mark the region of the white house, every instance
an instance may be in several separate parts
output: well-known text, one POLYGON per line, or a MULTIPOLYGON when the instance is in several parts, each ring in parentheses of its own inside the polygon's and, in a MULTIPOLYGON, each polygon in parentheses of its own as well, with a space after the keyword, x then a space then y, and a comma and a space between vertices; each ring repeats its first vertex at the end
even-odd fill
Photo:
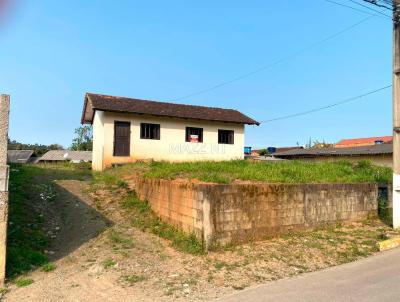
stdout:
POLYGON ((100 171, 114 164, 120 164, 140 160, 194 161, 205 160, 228 160, 244 158, 244 124, 255 125, 260 124, 237 110, 178 104, 86 93, 85 97, 81 123, 93 125, 93 153, 92 166, 94 170, 100 171))

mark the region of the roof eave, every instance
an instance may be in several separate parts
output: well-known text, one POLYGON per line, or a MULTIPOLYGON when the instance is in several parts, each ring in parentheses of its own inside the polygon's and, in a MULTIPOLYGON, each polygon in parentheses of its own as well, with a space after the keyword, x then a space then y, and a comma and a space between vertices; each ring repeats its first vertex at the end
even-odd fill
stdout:
POLYGON ((94 121, 88 121, 85 119, 85 115, 88 102, 88 93, 86 93, 85 96, 84 100, 84 104, 81 118, 81 124, 90 124, 94 121))
MULTIPOLYGON (((107 110, 99 108, 92 106, 93 114, 92 118, 90 121, 85 119, 84 114, 83 112, 83 114, 81 122, 83 124, 91 124, 93 123, 94 115, 96 110, 107 112, 133 114, 151 116, 168 118, 185 119, 191 120, 208 121, 212 122, 229 123, 246 125, 255 125, 259 127, 260 123, 254 120, 246 122, 241 122, 217 120, 206 119, 190 118, 186 118, 169 115, 162 115, 152 114, 137 112, 131 112, 120 110, 107 110)), ((86 105, 87 107, 86 101, 87 99, 85 98, 84 110, 86 111, 86 105)))

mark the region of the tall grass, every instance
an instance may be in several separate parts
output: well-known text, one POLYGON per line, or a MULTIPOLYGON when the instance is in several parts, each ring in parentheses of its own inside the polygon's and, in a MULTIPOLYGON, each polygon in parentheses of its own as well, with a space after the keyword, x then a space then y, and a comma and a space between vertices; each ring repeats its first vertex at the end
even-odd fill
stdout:
POLYGON ((135 171, 142 173, 145 177, 152 178, 174 179, 181 178, 197 179, 204 182, 229 183, 235 180, 248 180, 275 183, 388 183, 392 181, 392 172, 391 168, 373 166, 369 161, 361 161, 356 164, 351 163, 347 161, 312 163, 312 162, 288 161, 282 162, 254 162, 243 160, 215 162, 211 161, 199 162, 170 163, 166 162, 136 163, 120 168, 118 174, 135 171))

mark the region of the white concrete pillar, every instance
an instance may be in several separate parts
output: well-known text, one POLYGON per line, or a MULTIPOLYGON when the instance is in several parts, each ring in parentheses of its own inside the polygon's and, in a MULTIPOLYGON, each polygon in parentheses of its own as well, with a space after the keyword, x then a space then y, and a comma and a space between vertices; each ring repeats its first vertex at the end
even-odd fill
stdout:
POLYGON ((8 174, 9 172, 7 164, 8 135, 9 122, 9 118, 10 98, 8 95, 1 95, 0 102, 0 287, 4 286, 5 277, 6 257, 7 228, 8 214, 8 174))

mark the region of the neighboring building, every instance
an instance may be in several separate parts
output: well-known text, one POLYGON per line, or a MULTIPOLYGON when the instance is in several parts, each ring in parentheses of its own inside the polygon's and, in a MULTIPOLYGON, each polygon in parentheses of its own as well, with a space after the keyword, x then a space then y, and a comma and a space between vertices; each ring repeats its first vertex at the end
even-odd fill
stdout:
POLYGON ((74 163, 87 162, 91 162, 92 160, 92 152, 90 151, 81 151, 59 150, 50 150, 41 157, 38 161, 40 163, 45 163, 70 162, 74 163))
POLYGON ((390 136, 382 136, 380 137, 359 138, 351 139, 344 139, 340 141, 333 146, 336 148, 344 148, 355 147, 368 146, 386 143, 391 143, 394 137, 390 136))
POLYGON ((369 160, 373 164, 381 166, 392 167, 392 163, 393 145, 389 143, 390 144, 380 144, 376 145, 347 148, 330 148, 314 149, 292 150, 274 154, 275 157, 285 159, 315 161, 327 161, 348 160, 354 162, 362 160, 369 160))
POLYGON ((7 153, 7 162, 10 163, 25 164, 29 162, 31 162, 34 151, 32 150, 8 150, 7 153))
POLYGON ((114 164, 128 163, 138 160, 195 161, 200 160, 227 160, 244 158, 244 136, 245 124, 254 125, 259 125, 258 122, 235 110, 160 102, 87 93, 85 97, 81 123, 93 125, 93 170, 101 170, 114 164))
MULTIPOLYGON (((271 147, 265 148, 265 150, 267 150, 269 154, 273 154, 287 151, 291 150, 295 150, 304 149, 304 147, 300 146, 294 146, 292 147, 271 147)), ((260 156, 260 151, 263 150, 263 149, 255 149, 251 151, 251 155, 254 156, 260 156)))

